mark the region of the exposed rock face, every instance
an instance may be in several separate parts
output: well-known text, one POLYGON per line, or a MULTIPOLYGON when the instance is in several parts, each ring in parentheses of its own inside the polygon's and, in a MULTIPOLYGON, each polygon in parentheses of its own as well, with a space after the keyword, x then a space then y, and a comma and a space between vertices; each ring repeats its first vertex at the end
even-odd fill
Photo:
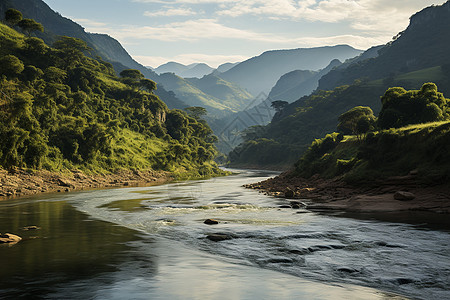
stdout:
POLYGON ((8 233, 4 233, 6 234, 0 234, 0 243, 16 244, 17 243, 22 240, 22 238, 16 235, 8 233))
POLYGON ((397 191, 394 195, 394 199, 402 201, 409 201, 415 199, 415 195, 413 193, 402 191, 397 191))

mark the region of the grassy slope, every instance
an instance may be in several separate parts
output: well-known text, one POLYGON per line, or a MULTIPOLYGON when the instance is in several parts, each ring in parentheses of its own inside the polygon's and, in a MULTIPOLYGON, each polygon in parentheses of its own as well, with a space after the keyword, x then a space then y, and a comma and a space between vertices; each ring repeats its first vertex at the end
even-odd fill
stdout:
POLYGON ((367 138, 359 142, 355 136, 348 136, 338 144, 335 148, 312 160, 306 159, 310 153, 311 148, 296 165, 296 172, 298 176, 308 177, 317 173, 323 177, 330 178, 341 175, 346 181, 355 183, 360 182, 369 182, 387 178, 391 176, 403 176, 414 170, 418 170, 418 179, 423 183, 429 184, 446 183, 450 182, 450 162, 447 158, 450 150, 450 121, 413 125, 401 128, 385 130, 369 134, 367 138))

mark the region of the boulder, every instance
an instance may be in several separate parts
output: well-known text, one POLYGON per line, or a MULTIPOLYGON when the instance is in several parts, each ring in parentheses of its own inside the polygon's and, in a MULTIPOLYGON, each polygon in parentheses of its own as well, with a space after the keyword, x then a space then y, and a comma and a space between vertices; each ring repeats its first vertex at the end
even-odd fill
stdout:
POLYGON ((0 243, 8 243, 13 244, 17 243, 22 240, 22 238, 16 235, 8 233, 4 233, 6 234, 0 234, 0 243))
POLYGON ((284 197, 287 198, 294 198, 295 194, 295 192, 291 189, 288 187, 287 187, 284 193, 284 197))
POLYGON ((219 224, 219 222, 217 220, 213 219, 206 219, 204 222, 204 224, 212 225, 219 224))
POLYGON ((415 195, 413 193, 402 191, 397 191, 394 195, 394 199, 402 201, 409 201, 415 199, 415 195))
POLYGON ((222 233, 211 233, 213 234, 208 234, 206 238, 212 241, 217 242, 227 240, 229 240, 233 238, 234 237, 228 234, 222 233))

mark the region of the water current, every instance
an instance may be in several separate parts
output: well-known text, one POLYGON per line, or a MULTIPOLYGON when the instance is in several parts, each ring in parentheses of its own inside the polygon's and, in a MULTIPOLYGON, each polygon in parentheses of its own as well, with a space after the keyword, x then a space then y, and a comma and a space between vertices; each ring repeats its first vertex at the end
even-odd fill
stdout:
POLYGON ((100 299, 275 299, 450 299, 450 231, 446 228, 436 228, 425 222, 414 224, 365 218, 349 218, 336 214, 324 214, 301 209, 283 208, 289 200, 270 197, 256 191, 243 188, 244 184, 259 181, 275 174, 270 172, 241 170, 236 175, 211 179, 179 182, 157 186, 99 190, 0 202, 0 232, 7 232, 36 222, 42 229, 35 233, 23 232, 25 240, 11 247, 0 247, 0 255, 7 270, 0 271, 0 297, 10 298, 33 296, 63 299, 87 298, 100 299), (211 218, 219 221, 218 225, 205 225, 204 220, 211 218), (221 241, 212 241, 206 237, 215 235, 226 237, 221 241))

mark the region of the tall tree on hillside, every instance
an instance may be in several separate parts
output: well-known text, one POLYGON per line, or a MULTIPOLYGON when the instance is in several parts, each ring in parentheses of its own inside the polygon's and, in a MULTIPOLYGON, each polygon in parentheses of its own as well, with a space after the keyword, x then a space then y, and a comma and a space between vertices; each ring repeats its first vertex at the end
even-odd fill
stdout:
POLYGON ((9 26, 13 26, 19 23, 23 18, 22 13, 16 9, 10 8, 5 13, 5 21, 9 26))
POLYGON ((279 112, 283 109, 288 105, 288 102, 286 101, 280 100, 276 100, 271 103, 271 107, 275 109, 278 113, 279 112))
POLYGON ((376 118, 373 113, 371 107, 357 106, 339 116, 339 123, 337 127, 338 131, 345 134, 352 134, 357 135, 358 139, 361 139, 365 133, 367 133, 374 126, 376 118))
POLYGON ((201 119, 203 116, 207 114, 207 110, 205 108, 197 106, 192 106, 194 107, 189 107, 184 109, 187 113, 190 116, 196 119, 197 120, 201 119))
POLYGON ((23 30, 23 31, 27 33, 28 36, 30 36, 32 32, 37 31, 43 32, 44 30, 44 29, 43 25, 37 22, 33 19, 22 19, 21 21, 16 24, 23 30))

